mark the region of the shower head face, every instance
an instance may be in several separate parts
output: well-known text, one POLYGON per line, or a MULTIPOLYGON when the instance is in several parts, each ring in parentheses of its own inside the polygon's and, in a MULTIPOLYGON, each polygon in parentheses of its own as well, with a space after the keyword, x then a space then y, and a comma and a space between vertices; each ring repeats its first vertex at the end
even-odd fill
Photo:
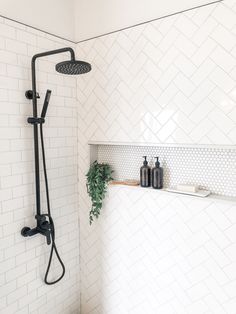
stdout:
POLYGON ((83 61, 71 60, 69 61, 64 61, 57 64, 55 68, 57 72, 64 74, 71 75, 77 75, 87 73, 90 71, 91 71, 91 65, 88 63, 83 61))

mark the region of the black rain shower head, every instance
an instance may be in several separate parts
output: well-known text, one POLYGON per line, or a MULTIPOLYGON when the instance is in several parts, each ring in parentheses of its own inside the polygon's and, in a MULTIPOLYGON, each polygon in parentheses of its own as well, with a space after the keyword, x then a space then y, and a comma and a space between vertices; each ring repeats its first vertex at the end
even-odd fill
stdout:
POLYGON ((88 72, 91 71, 91 65, 88 63, 83 61, 71 60, 69 61, 64 61, 57 64, 56 64, 55 68, 57 72, 69 75, 74 75, 83 74, 88 72))

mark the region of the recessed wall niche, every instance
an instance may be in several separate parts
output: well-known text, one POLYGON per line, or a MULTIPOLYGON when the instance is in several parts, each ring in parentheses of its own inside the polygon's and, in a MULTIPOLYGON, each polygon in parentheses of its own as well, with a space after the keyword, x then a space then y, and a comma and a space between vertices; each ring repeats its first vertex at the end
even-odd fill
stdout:
POLYGON ((236 157, 236 149, 232 148, 195 147, 181 146, 154 146, 122 145, 94 144, 90 146, 90 161, 97 160, 100 162, 105 162, 110 164, 114 170, 114 178, 118 180, 129 179, 139 179, 139 170, 142 165, 143 160, 142 156, 147 156, 150 166, 154 166, 154 157, 158 156, 161 163, 164 169, 164 187, 172 187, 180 183, 192 184, 196 184, 205 189, 209 189, 212 193, 224 196, 236 197, 236 167, 235 163, 236 157))

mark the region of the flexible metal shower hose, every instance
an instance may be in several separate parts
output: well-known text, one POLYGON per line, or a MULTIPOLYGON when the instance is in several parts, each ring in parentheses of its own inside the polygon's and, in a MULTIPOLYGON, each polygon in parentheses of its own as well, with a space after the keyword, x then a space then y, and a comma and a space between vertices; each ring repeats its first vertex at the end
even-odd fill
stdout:
POLYGON ((46 215, 48 216, 49 222, 51 225, 51 249, 48 264, 45 275, 44 280, 44 281, 47 285, 51 285, 56 283, 58 282, 64 277, 65 273, 65 267, 59 254, 56 246, 55 239, 55 232, 54 223, 51 215, 50 202, 49 191, 47 173, 46 162, 45 153, 44 142, 43 129, 43 125, 41 122, 40 127, 40 134, 42 151, 43 169, 44 174, 46 191, 47 207, 47 213, 46 215), (54 281, 49 282, 48 280, 48 276, 50 269, 52 261, 52 259, 54 251, 62 268, 62 273, 60 277, 54 281))

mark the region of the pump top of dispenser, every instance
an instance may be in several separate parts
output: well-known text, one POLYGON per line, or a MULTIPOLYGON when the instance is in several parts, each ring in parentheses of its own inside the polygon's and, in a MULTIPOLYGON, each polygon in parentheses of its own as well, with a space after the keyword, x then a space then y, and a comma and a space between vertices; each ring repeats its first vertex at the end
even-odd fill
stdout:
POLYGON ((143 156, 144 159, 143 164, 145 166, 147 166, 148 165, 147 156, 143 156))
POLYGON ((158 169, 160 166, 159 157, 155 157, 156 159, 155 165, 158 169))

